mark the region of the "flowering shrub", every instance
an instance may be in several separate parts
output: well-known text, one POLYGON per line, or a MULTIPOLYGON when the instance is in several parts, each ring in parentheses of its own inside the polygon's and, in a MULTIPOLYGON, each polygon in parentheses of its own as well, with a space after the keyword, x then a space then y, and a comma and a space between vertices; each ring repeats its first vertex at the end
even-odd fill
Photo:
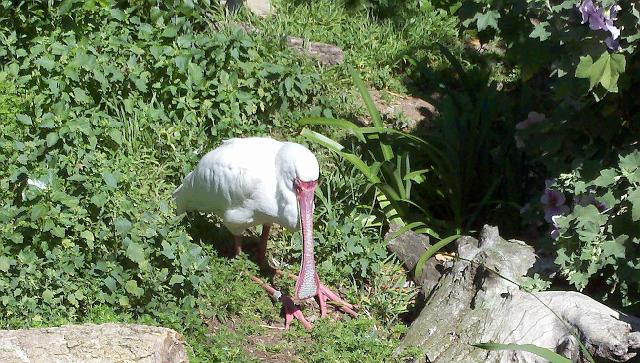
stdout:
POLYGON ((638 303, 638 229, 634 224, 639 218, 637 152, 618 158, 634 147, 640 135, 640 99, 630 96, 640 85, 640 65, 638 47, 640 36, 640 6, 636 1, 622 0, 518 0, 507 2, 492 0, 474 0, 457 3, 459 7, 453 7, 471 35, 504 51, 503 63, 519 75, 518 81, 506 86, 517 104, 516 121, 514 129, 516 146, 526 154, 526 167, 542 194, 532 194, 533 204, 538 206, 535 224, 543 224, 545 238, 553 240, 562 274, 579 290, 603 281, 610 287, 603 297, 619 299, 625 306, 638 303))

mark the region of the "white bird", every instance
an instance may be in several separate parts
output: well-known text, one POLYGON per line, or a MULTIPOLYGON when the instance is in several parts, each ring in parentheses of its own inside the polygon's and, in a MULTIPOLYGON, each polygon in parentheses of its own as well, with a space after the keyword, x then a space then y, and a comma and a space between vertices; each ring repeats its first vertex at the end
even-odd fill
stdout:
MULTIPOLYGON (((330 299, 342 304, 343 310, 353 315, 352 306, 341 299, 321 284, 316 271, 313 250, 313 198, 319 175, 319 165, 314 155, 304 146, 291 142, 281 142, 267 137, 252 137, 227 140, 222 145, 206 154, 200 161, 194 170, 187 175, 173 194, 176 202, 178 214, 189 211, 213 212, 222 218, 224 224, 234 236, 237 254, 241 252, 241 235, 248 228, 262 224, 263 228, 261 241, 258 253, 259 263, 264 264, 268 236, 271 224, 275 223, 292 230, 302 229, 303 250, 300 273, 296 282, 295 293, 296 299, 305 299, 318 295, 322 315, 326 315, 326 300, 330 299)), ((293 304, 285 304, 285 317, 295 313, 287 310, 287 305, 293 304)))

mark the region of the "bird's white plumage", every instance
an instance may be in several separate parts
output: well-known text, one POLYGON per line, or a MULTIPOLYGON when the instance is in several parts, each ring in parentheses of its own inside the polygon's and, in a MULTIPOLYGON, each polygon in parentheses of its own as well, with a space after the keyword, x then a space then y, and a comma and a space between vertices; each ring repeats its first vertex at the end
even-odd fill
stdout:
POLYGON ((205 212, 214 212, 222 218, 225 225, 233 234, 239 235, 246 229, 254 225, 276 223, 290 229, 298 228, 298 209, 294 186, 295 178, 305 181, 317 180, 319 173, 318 163, 314 155, 304 146, 289 142, 282 142, 269 138, 250 137, 227 140, 222 145, 208 153, 202 158, 194 170, 186 176, 174 193, 178 213, 193 210, 205 212))

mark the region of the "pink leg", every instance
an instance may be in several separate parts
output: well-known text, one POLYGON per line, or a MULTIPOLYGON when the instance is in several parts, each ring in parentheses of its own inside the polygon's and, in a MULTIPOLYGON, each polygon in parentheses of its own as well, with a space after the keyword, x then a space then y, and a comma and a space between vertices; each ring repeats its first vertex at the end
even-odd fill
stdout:
POLYGON ((242 236, 235 236, 234 234, 235 250, 235 256, 239 255, 242 251, 242 236))
POLYGON ((270 224, 264 224, 263 226, 260 243, 258 250, 258 252, 257 259, 260 266, 265 266, 266 264, 266 254, 267 242, 271 226, 270 224))
POLYGON ((303 326, 307 329, 311 329, 312 325, 306 319, 300 310, 289 296, 281 294, 280 292, 276 290, 270 285, 264 282, 256 276, 251 276, 251 279, 258 284, 273 297, 275 297, 282 302, 285 314, 285 329, 289 329, 291 321, 295 318, 300 321, 303 326))

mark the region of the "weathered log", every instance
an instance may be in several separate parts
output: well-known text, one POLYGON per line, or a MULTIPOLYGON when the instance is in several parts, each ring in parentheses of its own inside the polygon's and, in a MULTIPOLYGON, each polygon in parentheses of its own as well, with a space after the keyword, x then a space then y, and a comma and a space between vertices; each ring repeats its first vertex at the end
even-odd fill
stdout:
POLYGON ((0 330, 0 362, 34 362, 150 362, 177 363, 188 362, 182 338, 176 331, 167 328, 141 325, 123 324, 108 324, 96 325, 73 325, 51 328, 15 330, 0 330))
POLYGON ((620 313, 578 292, 555 291, 531 293, 521 290, 518 286, 535 261, 533 248, 523 242, 515 240, 505 240, 499 236, 497 228, 485 226, 480 235, 479 241, 471 237, 462 237, 456 242, 459 257, 450 268, 446 269, 430 291, 426 291, 426 304, 419 316, 411 325, 397 352, 411 346, 418 346, 425 354, 419 358, 423 362, 545 362, 541 357, 522 351, 488 351, 474 347, 470 344, 485 342, 532 344, 553 350, 569 358, 574 362, 586 361, 578 343, 578 338, 596 359, 619 362, 625 362, 635 357, 640 346, 640 319, 620 313))

